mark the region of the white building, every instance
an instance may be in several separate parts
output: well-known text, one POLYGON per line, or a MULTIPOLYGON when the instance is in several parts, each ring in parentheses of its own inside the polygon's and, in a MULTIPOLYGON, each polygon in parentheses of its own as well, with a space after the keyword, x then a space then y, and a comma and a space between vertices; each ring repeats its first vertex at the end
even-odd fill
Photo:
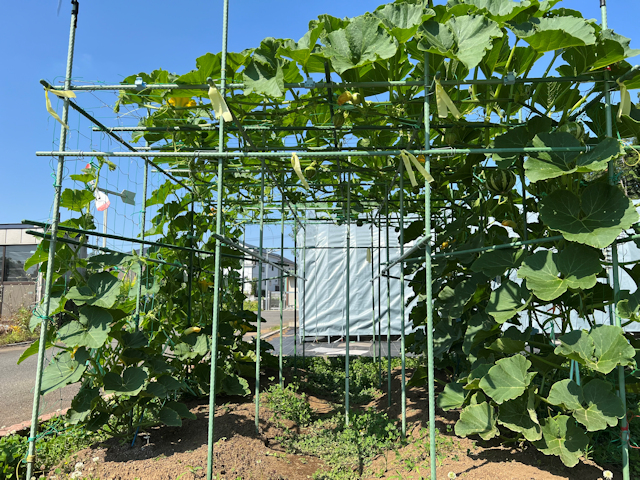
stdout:
MULTIPOLYGON (((262 263, 262 298, 265 299, 264 308, 279 307, 280 289, 280 270, 272 265, 266 263, 262 263)), ((257 284, 254 291, 254 284, 256 284, 259 276, 259 268, 260 262, 256 259, 244 260, 242 272, 243 292, 251 299, 257 298, 258 293, 257 288, 257 284)), ((296 285, 295 277, 291 276, 285 276, 283 280, 284 286, 284 308, 294 308, 296 285)), ((283 258, 277 254, 273 253, 274 249, 267 249, 263 248, 263 257, 273 263, 279 265, 283 264, 286 272, 295 273, 295 262, 289 259, 283 258)), ((258 247, 247 245, 248 248, 257 253, 259 251, 258 247)))

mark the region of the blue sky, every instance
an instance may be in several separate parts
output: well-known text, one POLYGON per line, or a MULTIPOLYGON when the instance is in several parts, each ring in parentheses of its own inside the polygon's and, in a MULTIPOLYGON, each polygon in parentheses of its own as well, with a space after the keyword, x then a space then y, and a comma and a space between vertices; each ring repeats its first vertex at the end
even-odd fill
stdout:
MULTIPOLYGON (((45 221, 49 219, 53 196, 51 159, 34 155, 35 150, 53 150, 59 135, 59 127, 46 111, 43 90, 38 81, 42 78, 54 83, 64 77, 69 27, 70 1, 63 0, 60 14, 56 16, 57 0, 35 2, 3 2, 3 26, 0 30, 0 64, 4 65, 0 84, 3 93, 0 120, 0 136, 3 152, 0 156, 0 223, 11 223, 29 219, 45 221)), ((76 81, 114 83, 133 73, 161 68, 178 73, 185 73, 195 67, 195 58, 207 52, 218 52, 221 48, 222 0, 190 0, 183 2, 157 0, 153 2, 113 0, 100 2, 81 0, 76 43, 73 76, 76 81)), ((281 0, 268 1, 230 0, 229 51, 238 51, 256 46, 267 36, 298 39, 307 31, 308 21, 323 13, 341 17, 358 15, 374 9, 382 2, 366 1, 324 0, 320 2, 281 0)), ((636 0, 609 0, 609 27, 626 37, 635 37, 640 11, 640 2, 636 0)), ((88 149, 92 145, 119 151, 117 146, 103 142, 84 125, 75 120, 80 132, 70 137, 69 149, 88 149)), ((77 101, 111 126, 113 116, 102 102, 111 99, 82 93, 77 101)), ((600 0, 565 0, 557 6, 581 10, 586 17, 600 19, 600 0)), ((124 169, 115 189, 140 184, 132 163, 124 169)), ((266 232, 266 243, 279 246, 280 228, 276 226, 266 232)), ((136 212, 123 210, 122 225, 126 225, 136 212)), ((85 166, 71 161, 67 174, 85 166)), ((631 47, 640 48, 639 40, 632 40, 631 47)), ((630 63, 640 63, 637 56, 630 63)), ((69 125, 74 128, 74 115, 69 125)), ((58 101, 53 97, 54 108, 58 101)))

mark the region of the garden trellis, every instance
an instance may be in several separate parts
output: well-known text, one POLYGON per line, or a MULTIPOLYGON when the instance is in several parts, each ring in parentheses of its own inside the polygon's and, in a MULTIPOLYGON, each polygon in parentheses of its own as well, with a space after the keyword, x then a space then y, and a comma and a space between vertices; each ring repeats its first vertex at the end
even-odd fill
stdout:
MULTIPOLYGON (((46 270, 45 297, 33 320, 43 324, 37 350, 38 362, 27 476, 32 477, 40 393, 82 380, 82 389, 73 402, 69 420, 126 437, 151 424, 175 425, 192 414, 176 398, 180 391, 210 395, 208 478, 212 477, 215 393, 249 394, 247 378, 255 379, 256 430, 259 426, 260 361, 268 356, 255 315, 243 310, 238 264, 247 257, 266 263, 263 234, 266 222, 280 224, 283 243, 285 222, 304 231, 311 209, 329 221, 346 224, 346 245, 350 245, 351 223, 366 222, 379 231, 398 228, 400 254, 377 271, 372 262, 372 338, 380 342, 381 307, 380 281, 399 282, 401 314, 404 323, 406 274, 419 301, 410 318, 427 333, 411 335, 411 349, 427 359, 411 381, 428 383, 431 475, 435 480, 435 366, 452 367, 456 375, 437 399, 441 409, 462 408, 455 433, 491 439, 504 430, 573 466, 589 444, 589 433, 620 425, 623 475, 629 479, 629 440, 625 397, 627 376, 633 382, 636 350, 622 332, 622 318, 635 322, 640 308, 639 294, 619 291, 620 269, 639 279, 637 270, 618 263, 617 244, 637 240, 638 212, 618 184, 631 171, 625 161, 639 154, 631 141, 640 133, 640 111, 631 103, 628 90, 640 87, 639 71, 624 60, 638 53, 629 48, 629 40, 608 30, 604 0, 602 26, 582 18, 578 12, 553 8, 558 1, 456 0, 435 7, 432 1, 398 1, 351 20, 322 15, 299 42, 267 37, 257 49, 227 53, 228 0, 224 0, 222 52, 197 58, 197 69, 179 77, 162 70, 127 77, 120 85, 72 83, 72 69, 78 2, 74 0, 65 85, 42 84, 63 100, 59 149, 35 154, 57 159, 53 213, 35 258, 46 270), (111 169, 117 172, 119 159, 137 159, 143 166, 139 233, 100 233, 94 224, 91 205, 99 188, 111 169), (142 110, 138 125, 110 127, 82 107, 78 92, 119 92, 114 109, 142 110), (68 150, 69 107, 109 141, 109 149, 68 150), (259 225, 259 252, 244 247, 240 238, 247 223, 259 225), (65 161, 93 159, 81 172, 65 178, 65 161), (571 311, 590 323, 590 332, 572 329, 571 311), (58 342, 65 345, 44 370, 45 350, 58 342), (75 249, 83 244, 104 253, 80 260, 75 249), (600 253, 611 246, 611 287, 600 253), (611 325, 595 325, 595 310, 608 311, 611 325), (551 60, 540 77, 529 76, 538 60, 551 60), (90 243, 88 237, 124 242, 108 248, 90 243), (47 327, 55 314, 69 321, 56 330, 47 327), (241 340, 251 329, 257 332, 255 346, 241 340), (150 174, 162 179, 148 196, 150 174), (402 265, 398 279, 388 273, 392 265, 402 265), (61 206, 75 215, 60 222, 61 206), (620 91, 620 104, 612 106, 611 93, 620 91), (132 132, 132 141, 124 141, 117 132, 132 132), (65 179, 82 188, 62 189, 65 179), (529 325, 521 325, 519 313, 525 312, 529 325)), ((345 419, 349 422, 349 296, 347 292, 345 329, 346 349, 345 419)), ((401 325, 402 432, 406 434, 405 327, 401 325)), ((305 280, 304 259, 302 272, 280 273, 305 280)), ((350 270, 351 248, 345 248, 345 266, 350 270)), ((279 381, 283 383, 281 347, 279 381)))

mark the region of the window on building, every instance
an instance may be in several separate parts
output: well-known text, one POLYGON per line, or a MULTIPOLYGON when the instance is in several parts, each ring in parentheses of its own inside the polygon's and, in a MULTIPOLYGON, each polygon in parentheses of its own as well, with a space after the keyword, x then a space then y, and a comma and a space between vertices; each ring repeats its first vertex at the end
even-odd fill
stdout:
POLYGON ((276 284, 275 287, 275 291, 278 292, 280 291, 280 287, 279 284, 276 284))
POLYGON ((36 249, 36 245, 21 245, 19 246, 9 246, 5 247, 4 259, 0 259, 0 270, 3 282, 35 282, 37 279, 37 265, 30 268, 26 271, 24 269, 25 262, 32 256, 36 249))

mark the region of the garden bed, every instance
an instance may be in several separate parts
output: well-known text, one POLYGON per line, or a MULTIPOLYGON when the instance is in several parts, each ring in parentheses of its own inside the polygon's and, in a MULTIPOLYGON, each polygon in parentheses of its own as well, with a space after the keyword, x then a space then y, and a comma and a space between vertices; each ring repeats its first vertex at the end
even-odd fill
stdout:
MULTIPOLYGON (((398 442, 389 450, 361 463, 362 477, 358 475, 358 463, 353 463, 351 472, 344 468, 339 474, 331 464, 333 457, 325 455, 324 460, 313 455, 288 453, 282 435, 310 437, 313 427, 301 427, 288 420, 270 420, 272 413, 263 401, 260 411, 261 434, 256 436, 254 423, 255 405, 251 400, 238 397, 220 397, 221 404, 216 410, 214 459, 215 479, 340 479, 361 478, 412 479, 427 478, 429 474, 429 457, 427 391, 425 387, 414 387, 407 390, 407 443, 398 442)), ((184 420, 182 427, 159 427, 150 429, 137 437, 135 446, 123 445, 113 439, 78 452, 51 469, 47 477, 61 479, 73 474, 77 463, 82 463, 76 478, 122 479, 198 479, 206 477, 208 404, 206 398, 188 403, 190 410, 197 415, 197 420, 184 420)), ((574 468, 566 468, 557 457, 546 456, 534 448, 519 445, 505 446, 496 440, 487 442, 454 436, 453 426, 458 416, 458 412, 438 412, 437 420, 438 436, 437 478, 457 478, 501 480, 530 479, 543 480, 575 478, 594 480, 601 478, 604 468, 584 459, 574 468)), ((369 406, 399 422, 401 417, 400 400, 400 372, 398 368, 393 371, 392 392, 394 404, 388 409, 385 385, 369 403, 353 407, 355 412, 364 412, 369 406)), ((344 408, 328 396, 307 396, 314 418, 327 418, 344 408)), ((347 454, 336 450, 332 455, 339 456, 347 454)), ((621 478, 614 469, 614 478, 621 478)))

